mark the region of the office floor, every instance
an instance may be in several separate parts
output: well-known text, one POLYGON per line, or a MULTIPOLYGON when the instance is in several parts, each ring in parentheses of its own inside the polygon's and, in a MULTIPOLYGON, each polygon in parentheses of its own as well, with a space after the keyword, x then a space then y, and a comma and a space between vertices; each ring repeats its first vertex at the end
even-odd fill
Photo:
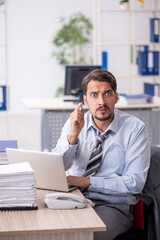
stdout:
POLYGON ((22 149, 39 150, 40 150, 40 126, 41 116, 40 114, 34 115, 10 115, 3 112, 0 112, 0 140, 18 140, 18 147, 22 149))

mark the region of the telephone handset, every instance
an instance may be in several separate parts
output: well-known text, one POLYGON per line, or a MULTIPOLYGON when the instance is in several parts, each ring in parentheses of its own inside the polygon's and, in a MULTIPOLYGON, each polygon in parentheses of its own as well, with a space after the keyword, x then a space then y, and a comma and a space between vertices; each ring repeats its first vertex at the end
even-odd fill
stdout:
POLYGON ((93 206, 94 206, 94 204, 91 200, 84 198, 86 197, 75 195, 77 194, 67 193, 63 193, 60 192, 56 193, 46 193, 44 196, 44 201, 48 208, 53 209, 69 209, 80 208, 84 208, 88 205, 86 204, 89 203, 93 206))

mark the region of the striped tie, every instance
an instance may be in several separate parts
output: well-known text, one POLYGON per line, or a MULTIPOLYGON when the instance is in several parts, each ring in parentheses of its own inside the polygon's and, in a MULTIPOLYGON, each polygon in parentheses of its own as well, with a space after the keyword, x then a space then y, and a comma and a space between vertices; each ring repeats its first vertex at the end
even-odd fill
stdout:
POLYGON ((107 138, 108 134, 112 131, 110 130, 108 130, 105 135, 102 136, 98 135, 97 142, 97 144, 93 150, 90 157, 85 173, 82 175, 85 177, 93 176, 98 170, 101 162, 103 152, 102 151, 102 145, 103 141, 107 138))

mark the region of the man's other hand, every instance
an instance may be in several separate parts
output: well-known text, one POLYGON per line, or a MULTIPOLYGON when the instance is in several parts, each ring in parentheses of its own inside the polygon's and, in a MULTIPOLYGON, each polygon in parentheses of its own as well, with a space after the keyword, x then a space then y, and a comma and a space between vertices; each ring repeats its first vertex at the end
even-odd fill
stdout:
POLYGON ((89 187, 90 183, 90 178, 88 177, 83 177, 71 176, 67 176, 67 181, 69 186, 74 186, 82 188, 86 188, 89 187))

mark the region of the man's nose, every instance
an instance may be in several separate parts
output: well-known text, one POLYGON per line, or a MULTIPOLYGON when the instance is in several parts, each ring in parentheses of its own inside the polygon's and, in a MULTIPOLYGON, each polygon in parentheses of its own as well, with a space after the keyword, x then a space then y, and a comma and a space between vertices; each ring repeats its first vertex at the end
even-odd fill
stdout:
POLYGON ((99 95, 98 99, 98 103, 101 105, 105 104, 104 103, 104 96, 103 95, 99 95))

